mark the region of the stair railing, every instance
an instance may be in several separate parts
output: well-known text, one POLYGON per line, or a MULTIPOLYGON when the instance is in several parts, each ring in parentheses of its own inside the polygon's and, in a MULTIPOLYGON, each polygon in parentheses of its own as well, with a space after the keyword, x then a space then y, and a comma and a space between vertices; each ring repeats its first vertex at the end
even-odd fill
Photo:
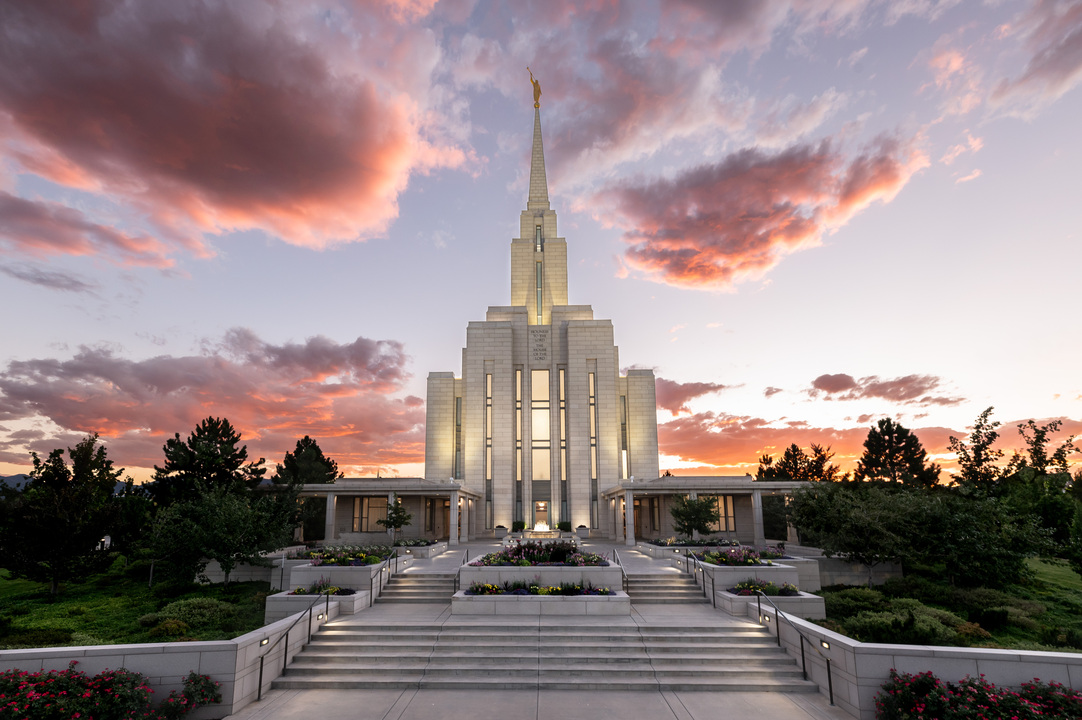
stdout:
MULTIPOLYGON (((301 612, 293 622, 259 657, 259 673, 257 693, 257 701, 261 701, 265 659, 284 638, 282 675, 286 675, 288 663, 288 639, 290 632, 304 616, 307 612, 308 622, 308 642, 311 643, 312 631, 312 614, 314 606, 323 598, 317 595, 307 609, 301 612)), ((323 619, 329 617, 329 604, 330 592, 325 595, 325 612, 317 619, 323 619)))
POLYGON ((691 559, 695 564, 695 571, 703 574, 703 580, 702 585, 704 596, 709 598, 714 609, 717 607, 716 602, 715 581, 712 573, 707 573, 703 567, 703 563, 697 558, 692 555, 691 559), (708 577, 710 582, 710 591, 707 595, 707 581, 708 577))
POLYGON ((468 564, 468 555, 469 551, 467 547, 463 552, 462 558, 459 564, 459 568, 456 572, 454 580, 454 591, 457 593, 460 589, 460 580, 461 566, 468 564))
POLYGON ((613 547, 613 561, 621 569, 622 583, 622 589, 626 594, 629 589, 629 580, 625 569, 620 559, 617 549, 613 547))
MULTIPOLYGON (((765 599, 774 609, 776 618, 784 619, 797 633, 800 639, 801 659, 802 671, 804 680, 808 680, 805 653, 805 641, 825 661, 827 673, 829 702, 834 707, 833 685, 830 658, 823 654, 817 646, 788 618, 788 614, 780 610, 762 591, 755 590, 758 602, 758 610, 759 624, 763 624, 764 616, 762 612, 762 600, 765 599)), ((780 631, 781 621, 775 621, 777 644, 781 648, 780 631)), ((769 622, 769 617, 765 617, 766 621, 769 622)))
POLYGON ((369 608, 373 606, 375 598, 377 595, 377 588, 380 594, 385 584, 384 577, 385 572, 388 576, 388 579, 396 573, 398 568, 398 551, 396 547, 393 555, 383 560, 379 565, 378 571, 370 576, 369 608), (393 558, 394 565, 392 569, 391 562, 393 558))

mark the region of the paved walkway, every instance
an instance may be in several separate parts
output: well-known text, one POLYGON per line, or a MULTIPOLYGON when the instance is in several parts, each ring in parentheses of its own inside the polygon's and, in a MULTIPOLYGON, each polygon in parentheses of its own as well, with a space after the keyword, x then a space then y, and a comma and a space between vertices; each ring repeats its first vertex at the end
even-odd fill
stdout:
MULTIPOLYGON (((673 691, 630 691, 608 692, 556 690, 501 690, 497 691, 409 689, 399 690, 270 690, 263 699, 228 717, 237 720, 472 720, 504 717, 525 720, 593 720, 615 717, 637 720, 850 720, 853 718, 818 694, 755 692, 673 691)), ((617 622, 640 625, 663 624, 679 625, 700 622, 747 624, 747 620, 730 616, 705 605, 633 605, 628 618, 611 618, 617 622)), ((360 624, 401 621, 470 623, 486 621, 482 618, 452 617, 447 604, 379 604, 357 615, 338 619, 334 624, 360 624)), ((470 560, 500 547, 496 541, 471 541, 430 560, 415 560, 405 574, 455 572, 467 552, 470 560)), ((628 572, 665 574, 679 572, 668 563, 648 557, 621 544, 587 541, 585 549, 608 555, 615 548, 628 572)), ((592 618, 538 618, 539 623, 597 622, 592 618)))

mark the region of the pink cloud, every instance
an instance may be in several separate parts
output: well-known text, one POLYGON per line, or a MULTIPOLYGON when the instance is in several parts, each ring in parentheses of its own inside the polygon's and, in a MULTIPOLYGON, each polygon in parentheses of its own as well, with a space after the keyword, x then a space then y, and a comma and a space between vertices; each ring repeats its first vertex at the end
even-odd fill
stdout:
POLYGON ((1024 47, 1029 56, 1025 69, 1019 77, 1000 80, 991 95, 992 103, 1021 115, 1028 116, 1058 99, 1077 85, 1082 78, 1082 5, 1051 0, 1038 0, 1017 22, 1004 28, 1004 34, 1019 33, 1024 36, 1024 47))
POLYGON ((847 374, 825 374, 813 379, 811 389, 807 391, 810 397, 832 400, 855 400, 875 398, 906 404, 952 406, 964 402, 964 398, 940 396, 930 394, 941 386, 941 378, 929 375, 912 375, 891 379, 882 379, 877 376, 868 376, 858 380, 847 374))
POLYGON ((169 246, 148 235, 133 235, 89 221, 80 211, 58 203, 28 200, 0 191, 0 245, 5 251, 40 257, 63 254, 105 256, 129 264, 164 268, 172 266, 174 262, 167 256, 169 246))
POLYGON ((625 239, 631 246, 624 255, 628 265, 649 277, 673 285, 717 289, 727 288, 739 281, 760 277, 790 253, 819 244, 822 234, 845 224, 853 215, 877 200, 890 201, 917 171, 929 163, 915 141, 882 136, 849 160, 827 140, 817 145, 799 145, 771 155, 756 149, 743 149, 720 162, 688 170, 671 179, 621 181, 593 197, 596 206, 626 229, 625 239))
POLYGON ((725 385, 714 383, 693 382, 689 383, 681 383, 657 377, 655 383, 657 406, 675 415, 682 413, 690 413, 689 402, 697 398, 726 389, 725 385))
MULTIPOLYGON (((465 163, 469 151, 440 139, 427 125, 434 108, 426 107, 430 68, 438 55, 434 39, 421 28, 405 25, 373 5, 372 14, 339 19, 365 36, 354 48, 348 34, 306 5, 261 6, 242 10, 233 4, 89 4, 26 4, 10 9, 0 30, 0 113, 10 117, 9 152, 25 169, 61 183, 101 188, 133 215, 150 223, 165 240, 199 254, 208 254, 202 234, 258 227, 297 245, 319 248, 380 234, 397 215, 397 199, 412 172, 465 163)), ((424 4, 399 3, 399 14, 424 13, 424 4)))
MULTIPOLYGON (((226 416, 242 431, 253 455, 278 458, 303 434, 313 435, 343 465, 381 466, 423 460, 424 426, 423 400, 413 397, 395 397, 409 377, 406 367, 408 360, 401 343, 360 338, 343 344, 319 336, 300 343, 269 344, 244 329, 233 329, 219 342, 209 343, 202 355, 128 360, 106 349, 83 347, 70 359, 37 359, 11 362, 0 374, 0 421, 45 419, 70 435, 98 432, 108 441, 111 456, 120 465, 148 468, 161 459, 161 447, 171 434, 187 432, 207 415, 226 416)), ((57 446, 57 436, 40 436, 29 443, 7 434, 0 443, 0 460, 26 464, 28 449, 46 452, 57 446)))

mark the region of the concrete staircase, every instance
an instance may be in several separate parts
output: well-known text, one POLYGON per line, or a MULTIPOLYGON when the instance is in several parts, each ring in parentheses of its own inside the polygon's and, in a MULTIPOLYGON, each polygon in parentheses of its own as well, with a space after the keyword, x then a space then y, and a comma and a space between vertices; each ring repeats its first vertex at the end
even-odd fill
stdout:
POLYGON ((402 573, 392 576, 376 599, 375 603, 440 603, 449 604, 454 593, 456 573, 412 573, 402 573))
POLYGON ((628 594, 633 604, 649 603, 654 604, 662 603, 669 604, 698 604, 710 602, 696 582, 691 574, 684 573, 652 574, 636 574, 628 573, 628 594))
POLYGON ((279 689, 403 689, 407 688, 476 689, 678 690, 816 692, 815 684, 803 680, 798 666, 779 648, 766 630, 755 626, 623 626, 599 627, 586 625, 544 626, 495 621, 484 624, 435 623, 325 626, 292 661, 287 672, 272 683, 279 689))

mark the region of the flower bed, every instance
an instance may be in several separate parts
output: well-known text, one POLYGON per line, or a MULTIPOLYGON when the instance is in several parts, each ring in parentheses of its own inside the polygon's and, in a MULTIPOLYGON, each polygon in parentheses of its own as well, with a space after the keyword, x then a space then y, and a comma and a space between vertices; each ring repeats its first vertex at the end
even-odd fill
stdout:
POLYGON ((610 589, 605 587, 599 588, 588 585, 582 585, 571 583, 564 583, 559 586, 545 586, 534 582, 516 581, 498 585, 487 583, 475 582, 463 592, 467 595, 536 595, 543 596, 547 595, 560 596, 606 596, 616 594, 610 589))
MULTIPOLYGON (((366 590, 370 587, 372 577, 381 572, 381 566, 376 564, 355 566, 347 565, 307 565, 293 568, 290 574, 289 588, 309 587, 314 583, 324 580, 328 583, 340 587, 350 587, 366 590)), ((412 564, 412 555, 402 555, 396 561, 399 570, 404 569, 412 564)))
POLYGON ((680 538, 673 536, 668 538, 662 538, 643 541, 647 544, 662 547, 709 547, 738 546, 739 542, 721 538, 701 538, 696 540, 688 538, 680 538))
POLYGON ((157 708, 153 707, 147 678, 141 674, 124 669, 106 670, 92 677, 75 669, 78 661, 72 661, 66 670, 41 671, 32 673, 20 670, 0 671, 0 717, 25 718, 136 717, 166 720, 174 720, 203 705, 222 702, 220 685, 206 676, 191 672, 184 679, 184 689, 180 694, 173 690, 157 708))
POLYGON ((487 566, 504 566, 537 567, 544 566, 601 567, 609 565, 609 561, 600 555, 594 553, 582 552, 574 541, 559 541, 544 543, 533 541, 512 542, 512 543, 499 551, 487 554, 469 563, 472 567, 487 566))
POLYGON ((289 555, 290 559, 308 559, 310 564, 314 566, 330 565, 337 566, 357 566, 378 564, 393 554, 392 548, 384 545, 365 545, 361 546, 347 545, 327 546, 300 551, 289 555))
POLYGON ((704 563, 722 566, 752 566, 771 565, 772 561, 768 559, 762 559, 758 551, 750 547, 739 546, 718 550, 713 552, 707 551, 696 553, 695 557, 704 563))
POLYGON ((943 682, 929 672, 912 675, 891 670, 890 678, 882 687, 882 692, 875 698, 876 716, 879 720, 898 720, 924 717, 942 720, 957 720, 982 717, 1011 718, 1018 720, 1035 720, 1039 718, 1082 718, 1082 693, 1055 682, 1046 684, 1037 679, 1022 683, 1020 691, 997 687, 982 676, 977 678, 967 677, 957 684, 943 682))

